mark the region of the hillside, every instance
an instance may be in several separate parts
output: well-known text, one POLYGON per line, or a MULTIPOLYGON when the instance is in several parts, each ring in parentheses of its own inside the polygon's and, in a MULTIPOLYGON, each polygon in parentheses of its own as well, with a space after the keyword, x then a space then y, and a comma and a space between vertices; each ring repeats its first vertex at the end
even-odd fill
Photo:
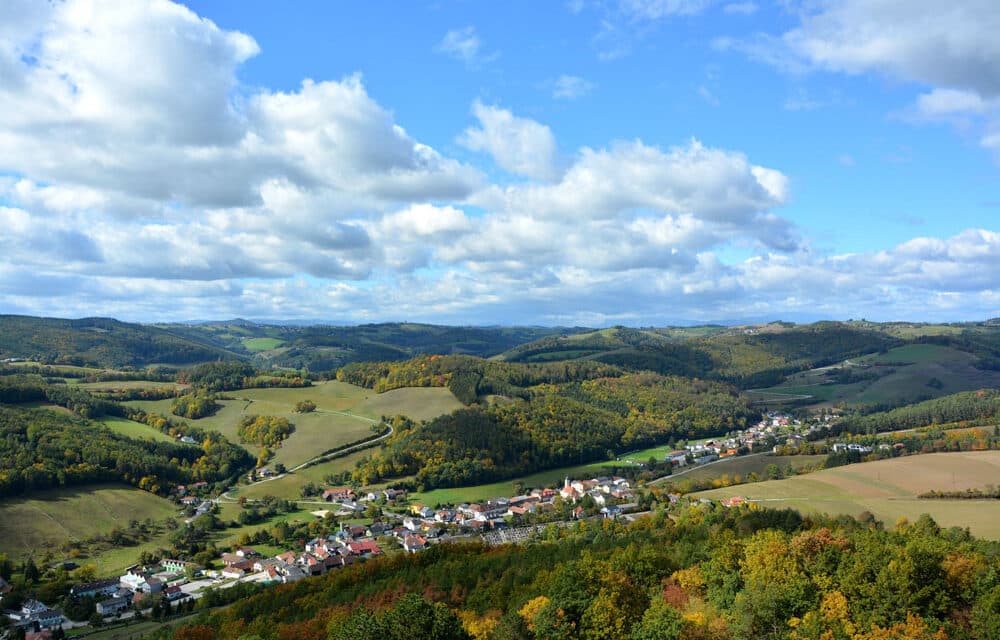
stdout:
POLYGON ((71 320, 22 316, 2 315, 0 319, 0 359, 19 358, 58 364, 87 365, 105 368, 126 367, 140 367, 152 364, 183 365, 206 361, 238 358, 233 352, 194 337, 178 335, 157 327, 127 323, 105 318, 90 318, 71 320))
POLYGON ((157 325, 164 329, 252 357, 261 364, 315 370, 331 370, 350 362, 380 360, 404 360, 419 354, 465 354, 483 357, 491 357, 517 345, 547 336, 571 333, 578 329, 534 327, 457 327, 408 323, 388 323, 352 326, 282 326, 259 324, 247 321, 234 321, 191 325, 157 325))
POLYGON ((790 403, 803 406, 835 406, 886 407, 899 406, 968 390, 1000 387, 1000 371, 981 367, 982 359, 973 354, 948 346, 931 343, 917 343, 894 348, 885 352, 846 360, 836 365, 818 368, 790 375, 780 385, 753 390, 751 396, 761 404, 778 406, 790 403))
POLYGON ((1000 451, 974 451, 955 453, 940 453, 903 457, 827 469, 807 475, 729 487, 692 494, 696 498, 720 499, 740 495, 757 504, 773 508, 792 508, 807 513, 847 514, 857 516, 866 511, 890 525, 903 516, 913 522, 923 513, 928 513, 943 526, 969 527, 973 534, 993 539, 1000 538, 1000 500, 929 500, 916 498, 919 494, 930 491, 958 491, 1000 484, 1000 451))

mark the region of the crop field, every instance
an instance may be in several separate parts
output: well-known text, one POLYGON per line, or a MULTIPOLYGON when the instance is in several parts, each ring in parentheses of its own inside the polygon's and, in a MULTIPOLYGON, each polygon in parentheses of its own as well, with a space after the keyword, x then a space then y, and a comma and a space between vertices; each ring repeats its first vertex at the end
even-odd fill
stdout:
POLYGON ((842 384, 833 382, 825 375, 830 366, 792 375, 781 385, 747 392, 751 399, 761 404, 776 404, 805 400, 814 405, 831 405, 843 402, 850 404, 903 404, 963 391, 1000 386, 1000 372, 976 369, 973 365, 975 359, 973 355, 942 346, 929 344, 912 344, 892 349, 883 354, 872 354, 847 361, 851 371, 860 374, 868 372, 878 375, 877 379, 842 384))
POLYGON ((175 439, 147 425, 129 420, 125 418, 110 416, 106 416, 99 421, 116 433, 130 438, 151 440, 176 443, 175 439))
POLYGON ((844 466, 786 479, 748 484, 695 493, 694 497, 716 499, 739 495, 765 506, 777 508, 791 507, 804 512, 857 515, 867 510, 891 527, 901 516, 913 521, 923 513, 928 513, 942 526, 969 527, 974 535, 1000 540, 1000 500, 958 500, 918 499, 917 495, 931 490, 954 491, 1000 484, 1000 451, 971 452, 926 454, 844 466))
MULTIPOLYGON (((237 390, 224 394, 235 399, 221 401, 222 407, 214 415, 187 422, 205 429, 217 430, 233 442, 239 443, 238 424, 245 415, 271 415, 287 418, 295 427, 295 431, 275 453, 273 461, 292 468, 315 457, 328 450, 372 435, 371 428, 382 415, 404 414, 419 419, 428 419, 463 406, 449 390, 441 388, 408 388, 377 394, 373 391, 337 381, 330 381, 303 388, 281 388, 237 390), (318 405, 314 412, 301 414, 293 412, 295 403, 306 398, 318 405)), ((170 405, 172 400, 136 401, 128 404, 170 416, 170 405)), ((246 445, 247 450, 256 455, 256 445, 246 445)))
MULTIPOLYGON (((32 551, 40 557, 51 550, 58 557, 61 545, 68 540, 81 540, 105 533, 116 527, 126 527, 129 521, 151 518, 158 521, 178 515, 177 507, 165 499, 143 491, 121 485, 94 485, 69 489, 62 489, 40 492, 29 498, 10 498, 0 501, 0 551, 17 558, 32 551)), ((100 570, 115 571, 130 565, 144 548, 155 548, 161 543, 153 541, 143 546, 117 549, 92 558, 86 558, 77 562, 95 562, 100 570)))

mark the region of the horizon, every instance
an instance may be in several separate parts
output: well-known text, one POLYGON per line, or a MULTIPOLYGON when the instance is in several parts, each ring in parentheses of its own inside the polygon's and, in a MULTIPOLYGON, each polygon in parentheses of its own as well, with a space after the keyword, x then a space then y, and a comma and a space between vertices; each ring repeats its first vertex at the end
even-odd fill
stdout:
POLYGON ((294 3, 211 1, 12 0, 0 6, 0 265, 0 313, 70 318, 107 317, 148 324, 241 318, 352 325, 407 320, 448 326, 735 326, 779 318, 799 323, 840 318, 929 323, 1000 317, 1000 40, 1000 6, 988 0, 811 3, 708 0, 587 0, 483 6, 472 3, 294 3))

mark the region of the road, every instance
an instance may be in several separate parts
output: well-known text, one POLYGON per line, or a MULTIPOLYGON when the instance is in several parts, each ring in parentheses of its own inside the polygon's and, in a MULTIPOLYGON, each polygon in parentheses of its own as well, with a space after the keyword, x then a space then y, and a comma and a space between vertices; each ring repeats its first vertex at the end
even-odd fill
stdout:
MULTIPOLYGON (((256 484, 278 480, 331 456, 336 455, 340 456, 361 449, 368 448, 392 435, 394 430, 391 424, 387 424, 388 430, 385 434, 358 444, 332 452, 323 454, 296 466, 284 473, 257 481, 256 484)), ((213 501, 218 504, 227 502, 235 502, 238 500, 229 495, 232 491, 236 490, 240 487, 232 487, 213 501)), ((357 416, 353 416, 376 423, 377 421, 357 416)), ((340 412, 331 411, 329 413, 339 413, 343 415, 352 415, 340 412)))

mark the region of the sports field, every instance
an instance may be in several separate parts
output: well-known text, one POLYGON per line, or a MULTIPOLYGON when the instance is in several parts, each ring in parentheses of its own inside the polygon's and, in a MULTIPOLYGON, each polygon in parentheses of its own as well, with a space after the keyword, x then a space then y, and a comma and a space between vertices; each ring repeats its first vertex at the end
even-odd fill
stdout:
POLYGON ((1000 500, 938 500, 918 499, 917 495, 931 490, 954 491, 1000 484, 1000 450, 919 455, 844 466, 786 479, 741 485, 695 493, 693 497, 718 499, 739 495, 762 505, 777 508, 791 507, 806 512, 856 515, 867 510, 891 527, 901 516, 913 521, 923 513, 928 513, 941 525, 967 527, 978 536, 1000 540, 1000 500))

